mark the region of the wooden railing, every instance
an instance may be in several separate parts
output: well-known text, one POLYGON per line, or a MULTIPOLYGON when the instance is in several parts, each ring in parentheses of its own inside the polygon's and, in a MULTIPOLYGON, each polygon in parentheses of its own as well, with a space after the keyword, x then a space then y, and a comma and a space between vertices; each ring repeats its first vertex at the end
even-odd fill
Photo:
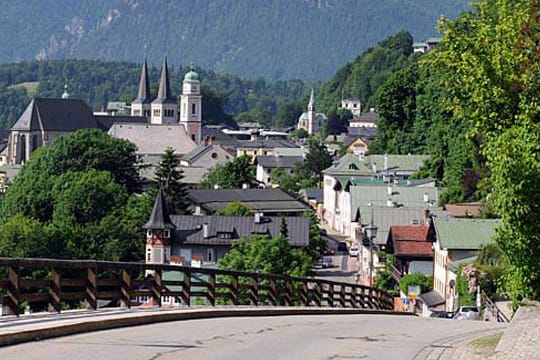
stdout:
POLYGON ((402 276, 402 272, 393 264, 391 264, 392 276, 397 283, 398 283, 398 285, 401 280, 402 276))
POLYGON ((485 308, 485 311, 489 312, 497 321, 498 322, 510 322, 510 320, 498 307, 487 295, 484 291, 481 291, 481 298, 485 308))
POLYGON ((85 260, 81 261, 42 259, 26 259, 0 258, 0 296, 11 313, 18 315, 29 305, 34 311, 45 310, 59 312, 63 309, 82 307, 98 309, 98 300, 114 300, 127 307, 134 306, 134 299, 148 297, 153 305, 162 306, 162 297, 167 296, 175 298, 179 305, 190 306, 197 304, 210 306, 224 305, 348 307, 383 310, 393 310, 393 297, 384 291, 366 286, 332 281, 316 278, 304 278, 270 274, 242 272, 168 265, 96 261, 85 260))

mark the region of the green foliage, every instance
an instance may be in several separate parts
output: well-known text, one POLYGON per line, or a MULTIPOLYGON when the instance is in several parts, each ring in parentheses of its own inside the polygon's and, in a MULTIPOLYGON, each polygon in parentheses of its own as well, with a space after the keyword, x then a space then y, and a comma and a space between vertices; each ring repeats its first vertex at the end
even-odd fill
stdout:
POLYGON ((253 213, 252 209, 243 203, 239 201, 236 201, 228 203, 226 207, 216 212, 216 215, 233 216, 251 216, 253 213))
POLYGON ((172 214, 181 215, 189 214, 188 206, 189 204, 187 186, 182 181, 183 177, 183 170, 177 166, 179 162, 172 148, 168 147, 165 151, 155 172, 155 179, 161 189, 166 201, 169 210, 172 214))
POLYGON ((327 133, 330 135, 338 135, 342 133, 346 132, 349 124, 349 120, 353 117, 351 111, 343 109, 338 109, 336 112, 329 115, 327 125, 327 133))
POLYGON ((476 305, 476 300, 474 295, 469 292, 468 279, 462 273, 464 265, 460 265, 457 270, 456 285, 456 291, 458 295, 459 301, 459 306, 476 305))
POLYGON ((303 179, 316 179, 318 187, 322 183, 323 177, 322 171, 326 169, 332 165, 332 158, 325 145, 320 138, 315 136, 310 138, 308 141, 308 150, 304 162, 297 166, 294 171, 303 179))
POLYGON ((252 184, 255 178, 255 167, 251 162, 251 158, 245 155, 236 158, 224 164, 218 164, 207 173, 201 185, 204 188, 212 188, 217 185, 221 188, 242 188, 243 184, 252 184))
POLYGON ((375 279, 375 287, 386 291, 395 296, 399 296, 399 293, 396 289, 397 285, 392 275, 392 265, 394 261, 394 256, 380 251, 378 255, 380 259, 384 259, 385 266, 384 270, 377 272, 375 279))
POLYGON ((409 286, 420 286, 421 293, 427 292, 431 290, 433 285, 433 277, 418 273, 408 274, 402 277, 400 281, 400 290, 407 295, 409 286))
POLYGON ((319 219, 314 211, 309 211, 304 213, 304 216, 309 216, 310 220, 309 235, 309 246, 307 250, 313 261, 317 259, 326 247, 326 240, 321 237, 320 223, 319 219))
POLYGON ((279 236, 272 239, 265 235, 254 235, 250 238, 246 237, 233 241, 231 249, 219 262, 218 264, 221 269, 256 272, 257 271, 276 274, 283 274, 293 276, 306 276, 311 266, 311 258, 301 250, 291 248, 286 238, 279 236))
POLYGON ((10 256, 27 256, 81 259, 138 260, 143 256, 143 235, 140 229, 150 214, 151 202, 147 197, 132 193, 140 186, 134 145, 123 140, 115 139, 103 132, 94 130, 82 130, 60 138, 50 148, 41 148, 32 155, 8 190, 2 202, 1 215, 3 232, 0 241, 0 251, 10 256))

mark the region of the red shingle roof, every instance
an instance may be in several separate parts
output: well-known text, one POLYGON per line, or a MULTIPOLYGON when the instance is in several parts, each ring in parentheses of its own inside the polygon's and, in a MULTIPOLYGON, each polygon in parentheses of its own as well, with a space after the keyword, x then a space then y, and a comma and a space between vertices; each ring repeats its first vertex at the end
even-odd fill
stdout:
POLYGON ((481 215, 482 205, 479 203, 460 203, 458 204, 445 204, 445 208, 450 216, 455 217, 461 218, 472 217, 477 217, 481 215))
POLYGON ((433 257, 434 253, 432 248, 432 244, 428 239, 429 227, 422 225, 395 225, 390 228, 390 236, 392 240, 392 244, 394 251, 394 255, 398 257, 433 257))

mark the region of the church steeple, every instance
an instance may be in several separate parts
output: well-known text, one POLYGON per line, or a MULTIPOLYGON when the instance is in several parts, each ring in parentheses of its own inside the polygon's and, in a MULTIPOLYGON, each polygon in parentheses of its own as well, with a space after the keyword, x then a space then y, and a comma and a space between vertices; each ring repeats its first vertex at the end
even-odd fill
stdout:
POLYGON ((150 91, 150 84, 148 76, 148 73, 147 60, 145 56, 142 68, 140 77, 138 94, 137 98, 134 102, 148 103, 151 102, 150 91))
POLYGON ((178 111, 176 102, 171 93, 167 61, 167 57, 165 56, 162 68, 160 81, 157 98, 152 102, 151 109, 151 124, 172 124, 178 122, 178 118, 177 111, 178 111))
POLYGON ((309 103, 308 106, 308 112, 315 111, 316 111, 316 106, 314 90, 312 87, 309 103))
POLYGON ((180 124, 183 124, 189 137, 197 144, 200 144, 201 140, 202 101, 202 97, 200 91, 200 84, 199 75, 194 70, 192 65, 189 72, 184 76, 183 87, 183 91, 180 97, 180 124))
POLYGON ((168 70, 167 57, 165 57, 164 60, 162 67, 160 82, 158 91, 158 95, 156 99, 157 100, 163 100, 161 101, 167 100, 174 101, 174 100, 171 94, 170 85, 169 75, 168 70))
POLYGON ((131 107, 131 116, 144 116, 150 119, 151 102, 150 85, 148 74, 147 60, 145 56, 141 72, 139 84, 139 88, 137 98, 132 102, 131 107))

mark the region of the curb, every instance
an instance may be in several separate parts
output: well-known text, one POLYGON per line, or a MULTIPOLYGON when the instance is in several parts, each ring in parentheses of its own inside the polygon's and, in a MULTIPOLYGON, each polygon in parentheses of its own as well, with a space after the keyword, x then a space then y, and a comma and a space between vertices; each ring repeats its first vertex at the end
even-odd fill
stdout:
POLYGON ((305 315, 354 315, 358 314, 381 315, 391 315, 414 316, 414 314, 401 312, 378 310, 368 310, 336 308, 249 308, 237 309, 219 309, 181 310, 159 313, 143 314, 129 313, 112 315, 109 319, 90 320, 64 325, 45 324, 43 328, 0 334, 0 347, 34 341, 90 332, 133 326, 145 325, 163 322, 230 317, 290 316, 305 315))

